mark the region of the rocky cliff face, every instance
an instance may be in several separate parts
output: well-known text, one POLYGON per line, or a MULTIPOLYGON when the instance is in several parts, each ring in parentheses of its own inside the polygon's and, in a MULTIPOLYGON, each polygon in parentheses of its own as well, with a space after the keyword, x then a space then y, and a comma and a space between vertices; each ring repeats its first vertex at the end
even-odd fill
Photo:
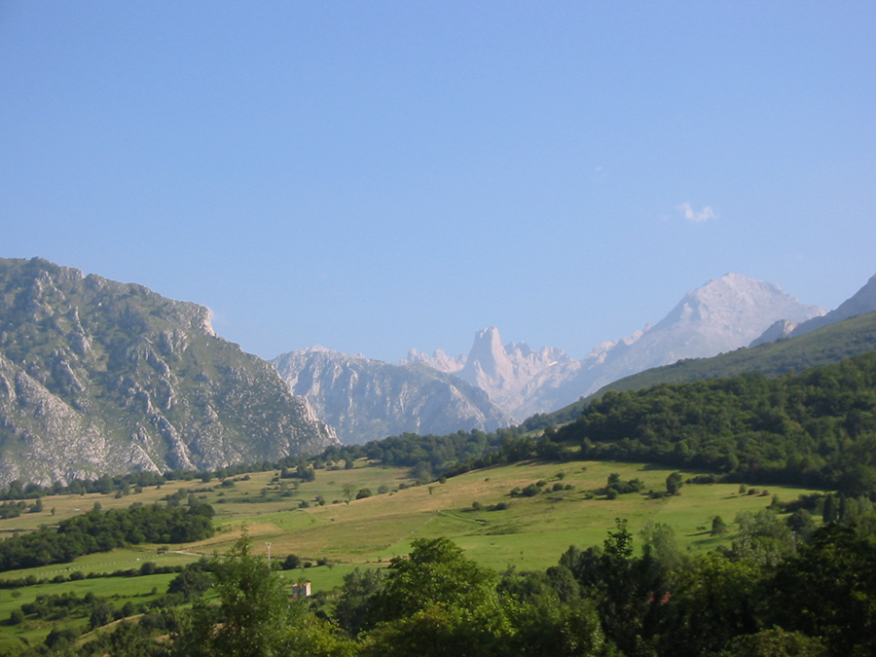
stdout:
POLYGON ((511 424, 512 418, 491 401, 484 391, 453 376, 435 370, 420 362, 396 365, 317 348, 283 354, 272 361, 293 394, 306 398, 321 418, 336 430, 339 438, 346 443, 360 443, 406 432, 441 435, 476 428, 488 431, 511 424))
POLYGON ((287 454, 316 451, 337 441, 330 431, 314 417, 305 400, 294 398, 269 364, 214 335, 207 308, 167 299, 139 285, 118 283, 38 259, 28 260, 0 260, 0 486, 17 479, 45 484, 135 470, 214 469, 236 463, 275 460, 287 454))
POLYGON ((613 381, 644 370, 688 358, 709 357, 745 346, 780 319, 798 323, 823 314, 821 307, 803 305, 775 285, 735 274, 728 274, 689 293, 656 326, 649 325, 629 337, 604 343, 594 348, 583 360, 574 360, 560 350, 547 348, 534 352, 524 344, 502 346, 497 329, 493 327, 477 333, 471 351, 457 375, 489 392, 492 400, 518 420, 540 413, 559 409, 613 381))

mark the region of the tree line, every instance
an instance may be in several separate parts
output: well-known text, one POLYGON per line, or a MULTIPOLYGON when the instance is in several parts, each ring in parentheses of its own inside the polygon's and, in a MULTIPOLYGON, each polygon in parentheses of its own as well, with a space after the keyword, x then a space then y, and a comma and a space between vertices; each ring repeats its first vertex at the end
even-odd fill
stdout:
POLYGON ((69 562, 78 557, 119 547, 144 543, 179 543, 195 541, 210 537, 215 532, 212 524, 213 508, 206 504, 197 504, 187 508, 156 505, 107 510, 96 510, 60 522, 56 528, 43 527, 33 532, 16 535, 0 542, 0 572, 69 562))
POLYGON ((580 445, 579 458, 641 461, 683 468, 701 468, 728 475, 725 480, 783 483, 837 489, 849 496, 876 493, 876 353, 870 353, 832 365, 770 379, 759 373, 687 384, 664 384, 633 392, 607 392, 602 399, 594 401, 575 422, 557 430, 555 440, 580 445))

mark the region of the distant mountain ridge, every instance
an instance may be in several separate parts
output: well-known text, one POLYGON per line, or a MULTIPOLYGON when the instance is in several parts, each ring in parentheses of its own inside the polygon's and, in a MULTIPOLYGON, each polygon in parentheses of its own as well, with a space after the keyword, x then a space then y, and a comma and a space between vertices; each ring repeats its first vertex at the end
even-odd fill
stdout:
POLYGON ((581 360, 575 360, 559 349, 546 347, 536 352, 524 344, 502 346, 498 330, 494 326, 477 332, 468 357, 449 358, 440 351, 430 358, 411 350, 418 360, 439 367, 461 364, 454 374, 487 391, 491 399, 518 420, 537 414, 559 409, 613 381, 647 369, 689 358, 709 357, 747 345, 777 321, 787 320, 800 323, 825 313, 822 308, 802 304, 773 284, 731 273, 714 280, 689 293, 656 325, 650 325, 626 338, 604 343, 594 348, 581 360))
POLYGON ((549 415, 531 419, 533 425, 562 424, 575 419, 590 402, 610 391, 625 391, 638 390, 662 384, 688 383, 711 379, 730 377, 749 372, 758 372, 771 377, 832 364, 876 350, 876 311, 833 323, 797 337, 762 343, 755 347, 743 348, 709 358, 683 360, 672 364, 650 369, 612 382, 592 394, 549 415))
POLYGON ((479 429, 489 431, 513 423, 513 418, 491 401, 485 392, 461 379, 439 371, 419 361, 395 365, 316 347, 284 354, 271 361, 293 394, 306 398, 321 418, 336 430, 339 438, 346 443, 361 443, 407 432, 411 433, 445 435, 460 430, 479 429))
POLYGON ((271 365, 214 335, 208 309, 195 304, 170 300, 139 285, 119 283, 35 258, 31 260, 0 259, 0 486, 15 479, 46 484, 139 470, 195 469, 212 470, 228 465, 278 459, 290 454, 318 451, 338 440, 315 415, 305 400, 292 396, 271 365))

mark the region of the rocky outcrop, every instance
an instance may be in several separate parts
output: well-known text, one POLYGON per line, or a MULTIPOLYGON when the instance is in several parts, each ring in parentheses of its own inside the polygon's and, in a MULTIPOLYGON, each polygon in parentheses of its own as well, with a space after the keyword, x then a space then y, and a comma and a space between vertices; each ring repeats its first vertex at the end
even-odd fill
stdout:
POLYGON ((647 369, 689 358, 709 357, 746 346, 777 321, 802 322, 825 313, 820 307, 803 305, 775 285, 735 274, 727 274, 687 294, 668 315, 655 325, 648 325, 628 337, 604 343, 594 348, 581 360, 574 360, 559 350, 546 348, 536 352, 523 345, 502 345, 495 326, 477 333, 471 351, 457 375, 487 391, 495 402, 519 420, 535 414, 557 410, 613 381, 647 369))
POLYGON ((395 365, 316 347, 282 354, 272 361, 293 394, 306 399, 312 406, 319 417, 336 430, 343 443, 361 443, 407 432, 422 434, 444 435, 460 430, 481 429, 487 431, 511 424, 512 418, 489 399, 484 391, 456 377, 435 370, 419 362, 395 365))
POLYGON ((208 309, 195 304, 169 300, 139 285, 119 283, 37 259, 29 260, 0 260, 0 486, 16 479, 44 484, 136 470, 213 469, 237 463, 275 460, 289 454, 316 451, 337 441, 331 432, 309 413, 305 401, 294 398, 269 364, 214 335, 208 309))

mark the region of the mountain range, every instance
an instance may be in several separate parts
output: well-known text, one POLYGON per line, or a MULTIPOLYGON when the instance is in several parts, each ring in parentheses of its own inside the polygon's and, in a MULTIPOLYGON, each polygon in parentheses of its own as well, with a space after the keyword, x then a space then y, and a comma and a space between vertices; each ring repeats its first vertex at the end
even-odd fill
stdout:
POLYGON ((457 376, 485 390, 496 403, 518 420, 534 415, 560 409, 611 382, 638 372, 684 359, 709 357, 748 345, 778 321, 784 320, 798 324, 826 314, 822 308, 802 304, 773 284, 731 273, 714 280, 685 295, 665 317, 654 325, 647 325, 629 337, 603 343, 594 348, 582 360, 575 360, 559 349, 546 347, 536 352, 523 343, 503 346, 497 329, 492 327, 476 333, 473 346, 467 357, 449 358, 440 351, 429 357, 412 350, 405 362, 416 360, 457 376))
MULTIPOLYGON (((679 374, 700 379, 724 370, 701 360, 722 353, 741 370, 788 367, 786 344, 806 344, 819 363, 872 348, 874 331, 862 313, 876 311, 876 276, 833 312, 802 304, 773 285, 730 273, 689 293, 661 320, 628 337, 600 344, 579 361, 556 347, 534 350, 524 343, 503 343, 496 326, 477 331, 469 355, 452 357, 438 350, 431 357, 411 349, 405 360, 392 364, 317 348, 288 352, 267 363, 214 334, 206 307, 165 298, 140 285, 119 283, 35 258, 30 260, 0 259, 0 487, 16 479, 46 484, 139 470, 162 472, 171 469, 213 470, 235 464, 280 460, 284 456, 312 453, 339 442, 363 442, 401 433, 444 434, 475 429, 490 431, 536 415, 563 409, 615 381, 624 387, 679 374)), ((798 354, 793 363, 809 362, 798 354)))
POLYGON ((167 299, 139 285, 119 283, 36 258, 29 260, 0 259, 0 486, 15 480, 47 484, 140 470, 196 469, 212 470, 234 464, 277 460, 287 455, 318 451, 338 441, 335 435, 314 413, 305 399, 293 397, 273 367, 214 334, 208 309, 195 304, 167 299))
POLYGON ((480 429, 488 432, 513 423, 513 418, 492 402, 485 391, 461 379, 416 362, 396 365, 316 347, 284 354, 271 361, 294 394, 308 400, 320 418, 332 426, 344 443, 361 443, 407 432, 411 433, 444 435, 460 430, 480 429))

